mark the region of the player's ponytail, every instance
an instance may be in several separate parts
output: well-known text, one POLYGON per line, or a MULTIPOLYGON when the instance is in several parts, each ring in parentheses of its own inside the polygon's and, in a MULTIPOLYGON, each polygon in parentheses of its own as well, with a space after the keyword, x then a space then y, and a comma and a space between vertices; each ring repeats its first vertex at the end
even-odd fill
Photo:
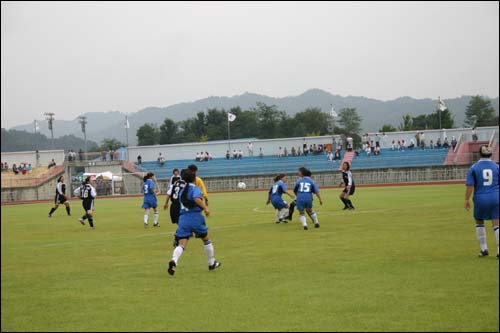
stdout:
POLYGON ((65 176, 61 175, 59 178, 58 176, 57 183, 61 182, 61 179, 65 176))
POLYGON ((276 182, 284 178, 285 176, 285 174, 281 173, 283 174, 279 174, 274 177, 274 181, 276 182))
POLYGON ((149 172, 144 176, 143 180, 144 182, 149 179, 153 177, 154 175, 154 173, 150 172, 149 172))
POLYGON ((308 169, 304 167, 303 167, 299 168, 299 170, 300 174, 304 177, 310 177, 312 176, 312 172, 308 169))
POLYGON ((193 203, 188 200, 188 196, 190 189, 190 183, 194 183, 196 178, 196 176, 194 172, 193 171, 189 169, 185 169, 182 176, 182 180, 186 181, 186 186, 182 192, 180 200, 183 206, 189 209, 194 207, 194 203, 193 203))

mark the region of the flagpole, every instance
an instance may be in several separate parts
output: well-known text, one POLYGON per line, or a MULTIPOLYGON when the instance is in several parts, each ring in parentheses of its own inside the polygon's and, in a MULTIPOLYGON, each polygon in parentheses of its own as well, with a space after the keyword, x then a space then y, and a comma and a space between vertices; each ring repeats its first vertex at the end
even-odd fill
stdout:
POLYGON ((126 120, 125 124, 126 138, 126 159, 129 160, 128 145, 129 147, 128 134, 128 130, 129 124, 128 119, 128 115, 125 115, 126 120))
POLYGON ((230 137, 230 126, 229 115, 228 118, 228 145, 229 153, 231 153, 230 137))

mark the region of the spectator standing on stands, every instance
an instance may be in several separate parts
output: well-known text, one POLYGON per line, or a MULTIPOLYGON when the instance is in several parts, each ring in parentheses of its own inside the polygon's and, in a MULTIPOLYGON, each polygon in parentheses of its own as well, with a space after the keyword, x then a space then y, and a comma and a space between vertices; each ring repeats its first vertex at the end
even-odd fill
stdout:
POLYGON ((114 154, 113 150, 109 150, 110 161, 113 161, 114 159, 114 154))
POLYGON ((447 137, 445 137, 443 145, 443 149, 444 148, 448 149, 449 147, 449 143, 447 137))
POLYGON ((304 156, 308 157, 307 156, 309 151, 308 150, 308 146, 304 138, 303 148, 303 152, 304 156))
POLYGON ((472 130, 472 138, 473 142, 477 142, 478 141, 478 137, 476 129, 476 127, 473 127, 472 130))
POLYGON ((249 157, 253 157, 253 146, 252 142, 249 142, 247 146, 247 150, 248 150, 249 157))
POLYGON ((137 158, 137 164, 140 165, 142 164, 142 159, 141 155, 138 155, 137 158))
POLYGON ((19 172, 19 170, 16 164, 14 162, 12 169, 15 175, 16 173, 16 176, 19 172))
POLYGON ((434 143, 432 139, 430 141, 430 149, 434 149, 434 143))
POLYGON ((278 150, 278 158, 281 158, 283 155, 283 150, 281 146, 280 146, 278 150))
POLYGON ((31 173, 32 171, 32 165, 30 164, 29 163, 27 169, 28 173, 31 173))
POLYGON ((238 158, 241 159, 243 158, 243 153, 241 149, 240 149, 238 153, 238 158))
POLYGON ((196 155, 195 161, 199 162, 200 160, 201 162, 201 156, 199 152, 197 152, 196 155))
POLYGON ((227 149, 226 153, 225 157, 226 155, 226 160, 229 160, 230 158, 230 151, 228 150, 227 149))
POLYGON ((420 147, 420 142, 421 138, 420 136, 420 132, 417 132, 415 136, 417 145, 417 147, 420 147))
POLYGON ((300 146, 299 146, 297 150, 297 156, 301 156, 302 154, 302 152, 300 146))
POLYGON ((35 152, 36 156, 35 154, 36 158, 36 165, 35 165, 36 167, 40 166, 40 155, 39 150, 36 150, 35 152))
POLYGON ((264 155, 263 156, 263 151, 261 147, 259 149, 259 158, 261 158, 262 159, 264 155))
POLYGON ((420 145, 421 149, 425 149, 425 136, 424 132, 421 132, 420 137, 420 145))
POLYGON ((339 160, 341 159, 340 150, 338 149, 335 151, 334 158, 333 158, 335 162, 335 160, 339 160))
POLYGON ((353 149, 353 138, 349 136, 348 136, 346 140, 347 142, 347 151, 351 152, 353 149))
POLYGON ((82 161, 83 161, 84 157, 84 153, 82 149, 80 148, 78 153, 79 155, 79 160, 82 161))
POLYGON ((284 157, 288 157, 288 151, 286 147, 284 149, 284 157))
POLYGON ((233 151, 233 159, 237 159, 238 158, 238 154, 235 148, 233 151))
POLYGON ((457 145, 457 141, 455 137, 453 135, 451 142, 452 149, 455 150, 455 148, 457 145))
POLYGON ((104 148, 101 153, 101 155, 102 161, 106 161, 106 152, 104 148))
POLYGON ((337 143, 335 137, 333 137, 332 142, 332 151, 336 151, 337 149, 337 143))
POLYGON ((292 146, 291 153, 293 158, 294 157, 296 156, 296 152, 295 147, 292 146))

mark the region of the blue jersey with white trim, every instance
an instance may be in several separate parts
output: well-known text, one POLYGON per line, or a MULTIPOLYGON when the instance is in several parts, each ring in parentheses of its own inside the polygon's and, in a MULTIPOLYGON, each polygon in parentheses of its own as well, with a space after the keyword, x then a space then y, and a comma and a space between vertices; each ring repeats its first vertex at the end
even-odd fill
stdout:
POLYGON ((282 199, 282 194, 286 192, 287 188, 286 189, 286 184, 281 180, 279 180, 272 186, 269 192, 269 193, 271 196, 271 201, 278 199, 282 199))
POLYGON ((315 193, 319 193, 319 189, 316 183, 309 177, 303 177, 298 180, 294 188, 294 193, 296 193, 297 197, 297 201, 310 200, 314 199, 313 198, 312 194, 315 193))
POLYGON ((474 186, 474 196, 495 195, 498 199, 499 191, 499 166, 494 162, 490 159, 482 158, 470 168, 467 176, 466 183, 467 186, 474 186))
POLYGON ((148 179, 144 182, 143 187, 143 193, 145 198, 147 198, 154 197, 155 196, 154 192, 155 186, 154 182, 150 179, 148 179))

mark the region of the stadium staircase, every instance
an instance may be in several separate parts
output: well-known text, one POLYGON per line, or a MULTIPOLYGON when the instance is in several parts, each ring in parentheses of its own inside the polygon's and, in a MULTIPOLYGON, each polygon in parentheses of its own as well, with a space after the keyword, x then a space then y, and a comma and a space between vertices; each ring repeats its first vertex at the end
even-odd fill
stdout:
MULTIPOLYGON (((327 160, 326 155, 311 155, 307 156, 279 158, 275 156, 262 158, 256 157, 251 158, 247 157, 240 160, 227 160, 223 158, 216 158, 208 162, 196 162, 192 160, 182 160, 168 161, 161 167, 157 161, 150 161, 144 162, 137 168, 141 171, 153 171, 158 179, 168 179, 171 175, 172 169, 177 168, 181 169, 190 164, 196 164, 199 168, 199 175, 202 177, 212 177, 246 175, 264 175, 282 173, 296 173, 298 168, 303 166, 309 168, 314 172, 327 171, 337 171, 341 164, 339 161, 332 162, 327 160)), ((428 149, 422 150, 418 149, 401 151, 393 151, 389 149, 382 149, 380 156, 367 156, 363 153, 358 156, 352 156, 347 158, 351 158, 353 170, 359 169, 413 167, 424 166, 443 165, 447 153, 447 149, 428 149)), ((347 160, 344 155, 342 161, 347 160)))
POLYGON ((348 162, 350 166, 351 164, 352 166, 352 162, 354 158, 355 153, 351 151, 352 152, 346 152, 342 161, 339 166, 339 170, 341 170, 344 162, 348 162))

